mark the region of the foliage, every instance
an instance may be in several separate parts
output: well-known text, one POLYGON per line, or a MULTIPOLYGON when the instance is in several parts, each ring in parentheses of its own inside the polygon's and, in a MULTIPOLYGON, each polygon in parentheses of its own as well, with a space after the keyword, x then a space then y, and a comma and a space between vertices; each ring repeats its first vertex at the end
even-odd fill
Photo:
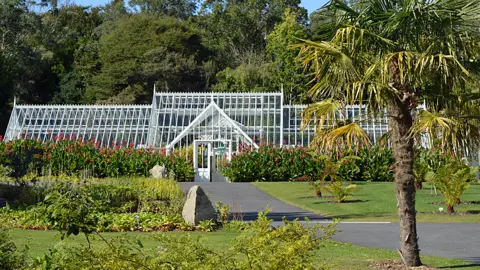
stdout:
POLYGON ((214 231, 217 226, 215 221, 211 220, 204 220, 200 221, 197 227, 200 230, 206 232, 210 232, 214 231))
MULTIPOLYGON (((0 209, 0 216, 4 222, 0 227, 13 228, 44 229, 61 230, 65 236, 74 235, 82 232, 88 235, 93 232, 108 231, 162 231, 178 229, 185 230, 194 230, 193 226, 186 224, 180 214, 184 201, 184 193, 174 181, 152 179, 148 180, 142 179, 133 179, 127 182, 112 182, 112 184, 94 183, 89 184, 77 183, 65 183, 46 185, 39 183, 34 184, 30 187, 21 187, 24 193, 8 199, 15 201, 14 205, 0 209), (30 194, 34 195, 35 199, 30 198, 30 194)), ((15 191, 19 186, 3 186, 2 193, 9 188, 15 191)))
POLYGON ((437 145, 437 147, 431 148, 421 147, 417 147, 415 150, 414 173, 416 183, 418 188, 422 188, 422 183, 426 181, 426 174, 430 171, 436 173, 439 168, 448 164, 449 163, 456 162, 457 158, 451 153, 446 152, 442 151, 440 145, 437 145))
POLYGON ((353 184, 345 185, 343 181, 331 181, 321 186, 321 189, 329 193, 335 197, 338 203, 343 203, 348 198, 354 194, 354 192, 358 190, 357 185, 353 184))
POLYGON ((216 61, 221 70, 227 67, 234 67, 243 63, 244 55, 248 54, 265 55, 265 37, 273 31, 275 24, 282 22, 282 17, 286 9, 289 8, 298 15, 297 21, 300 23, 305 23, 307 18, 307 13, 305 9, 299 6, 300 1, 296 0, 282 0, 238 1, 226 1, 216 0, 212 1, 204 1, 196 21, 203 32, 205 43, 216 51, 216 61))
POLYGON ((90 234, 95 230, 95 226, 97 222, 95 214, 98 210, 98 203, 92 197, 87 187, 83 185, 75 188, 72 188, 67 185, 60 184, 49 194, 45 198, 45 206, 44 211, 45 222, 50 225, 52 229, 57 230, 62 232, 62 239, 71 235, 78 235, 79 233, 90 234))
POLYGON ((15 140, 7 142, 0 140, 0 161, 13 169, 11 176, 19 178, 29 173, 39 176, 64 175, 75 175, 79 176, 89 171, 93 176, 99 177, 140 176, 148 176, 150 169, 157 165, 163 165, 176 181, 193 181, 194 174, 192 165, 183 157, 178 157, 174 155, 167 156, 164 149, 159 151, 152 149, 136 149, 124 142, 120 145, 114 143, 114 149, 100 146, 98 142, 86 141, 76 137, 66 138, 62 135, 52 136, 55 141, 42 143, 38 140, 31 139, 15 140))
POLYGON ((385 181, 389 182, 393 181, 393 175, 392 171, 394 163, 395 163, 391 149, 379 145, 369 146, 365 145, 359 148, 357 152, 352 152, 347 150, 339 152, 333 152, 332 155, 335 160, 349 155, 354 155, 359 158, 353 158, 343 161, 338 173, 341 178, 346 181, 365 181, 369 182, 372 181, 377 182, 385 181))
POLYGON ((1 269, 6 270, 11 270, 20 269, 26 266, 26 259, 27 259, 25 250, 22 252, 20 251, 12 240, 11 236, 9 235, 7 230, 0 229, 0 263, 1 269))
POLYGON ((438 168, 436 172, 430 171, 425 174, 425 179, 435 185, 441 192, 444 198, 446 204, 448 208, 448 213, 454 213, 454 205, 460 202, 460 198, 464 193, 470 186, 470 182, 476 178, 475 174, 477 170, 469 167, 468 166, 457 161, 446 164, 438 168))
MULTIPOLYGON (((479 20, 480 2, 475 0, 448 0, 434 1, 412 0, 371 0, 361 1, 353 7, 347 2, 330 0, 326 8, 331 11, 331 20, 324 21, 332 31, 324 35, 325 40, 316 41, 302 40, 298 47, 301 51, 299 57, 311 78, 312 86, 309 92, 311 99, 320 102, 328 98, 338 101, 342 106, 351 105, 365 106, 368 116, 360 118, 375 117, 387 109, 389 124, 391 145, 395 159, 395 174, 400 224, 400 253, 404 263, 409 267, 421 265, 416 226, 413 137, 424 132, 443 132, 432 135, 441 137, 449 148, 457 153, 476 149, 480 136, 478 122, 478 93, 474 74, 478 74, 478 45, 480 30, 472 26, 479 20), (431 113, 417 115, 415 109, 422 100, 431 113), (444 118, 458 119, 447 124, 444 118), (434 130, 428 128, 433 126, 439 127, 434 130)), ((347 136, 354 133, 361 134, 353 124, 347 131, 344 125, 329 132, 347 136)), ((324 136, 324 126, 316 126, 319 139, 324 136)), ((318 118, 324 117, 319 110, 318 118)))
POLYGON ((217 214, 218 222, 223 225, 225 225, 228 223, 230 215, 230 209, 229 205, 222 202, 215 202, 215 206, 217 214))
MULTIPOLYGON (((137 213, 121 213, 107 212, 101 213, 97 212, 87 216, 87 221, 94 220, 95 224, 83 224, 83 220, 76 220, 77 224, 69 225, 69 228, 64 228, 69 230, 71 235, 78 230, 76 227, 80 227, 78 232, 86 232, 87 234, 93 232, 122 232, 137 231, 141 232, 168 231, 176 230, 191 231, 195 230, 195 227, 184 222, 183 218, 178 214, 165 214, 145 212, 137 213), (81 231, 80 228, 85 228, 85 231, 81 231)), ((62 229, 60 226, 50 222, 42 211, 45 210, 39 207, 32 207, 26 210, 13 209, 9 207, 0 208, 0 216, 3 222, 0 226, 2 228, 16 228, 40 230, 51 230, 62 229)), ((76 212, 59 209, 57 215, 63 215, 63 217, 68 217, 76 212)), ((203 230, 204 228, 199 227, 198 230, 203 230)), ((69 231, 64 231, 66 236, 69 231)), ((60 221, 61 217, 55 217, 60 221)))
POLYGON ((268 182, 277 181, 294 181, 299 178, 304 176, 315 180, 322 172, 324 156, 317 157, 313 154, 303 147, 280 148, 274 145, 263 145, 257 150, 242 148, 240 153, 232 158, 231 162, 227 164, 222 168, 222 172, 231 182, 241 182, 264 181, 268 182))
POLYGON ((240 262, 240 269, 325 269, 330 268, 326 265, 315 265, 312 260, 312 251, 320 247, 321 243, 331 237, 336 232, 334 223, 324 227, 317 225, 312 225, 308 222, 304 225, 297 220, 290 222, 284 219, 282 227, 274 228, 270 225, 271 221, 267 218, 268 208, 267 211, 259 213, 257 220, 253 221, 249 227, 236 239, 233 245, 233 249, 238 253, 246 257, 245 261, 240 262), (320 228, 323 233, 321 236, 318 235, 320 228))
POLYGON ((264 92, 279 91, 280 88, 276 88, 272 87, 274 80, 274 70, 271 64, 254 58, 254 60, 247 63, 243 63, 234 69, 228 67, 222 71, 218 72, 216 76, 217 82, 212 88, 213 91, 218 92, 264 92))
POLYGON ((313 261, 313 252, 335 233, 334 223, 325 227, 306 225, 299 221, 287 222, 275 228, 270 225, 271 220, 267 219, 265 213, 260 213, 258 220, 251 223, 231 244, 231 249, 213 249, 205 244, 203 238, 194 237, 189 234, 176 237, 166 234, 153 234, 155 249, 146 248, 139 240, 131 240, 121 237, 110 240, 103 239, 107 244, 97 248, 92 248, 85 246, 59 247, 35 262, 37 267, 43 263, 54 269, 76 269, 80 268, 99 269, 109 268, 116 269, 165 269, 169 268, 182 269, 243 269, 247 270, 260 269, 327 269, 328 265, 319 265, 313 261), (321 228, 323 235, 319 237, 318 232, 321 228))
POLYGON ((138 7, 141 12, 150 13, 174 17, 185 20, 193 15, 197 9, 197 0, 183 0, 179 1, 175 0, 129 0, 128 3, 130 6, 134 8, 138 7))
POLYGON ((272 58, 272 62, 274 70, 273 79, 274 83, 272 89, 282 89, 284 94, 285 104, 294 103, 298 103, 303 104, 307 101, 306 90, 308 82, 308 78, 301 73, 301 68, 296 57, 300 51, 297 49, 295 50, 290 47, 297 43, 297 38, 306 38, 305 28, 301 24, 297 23, 297 13, 293 12, 289 9, 286 9, 283 16, 281 23, 277 24, 272 32, 267 37, 266 51, 268 56, 272 58))
POLYGON ((115 26, 113 30, 99 39, 98 52, 99 59, 102 64, 100 69, 92 78, 86 90, 88 100, 93 101, 99 100, 111 103, 145 103, 151 99, 151 91, 156 82, 159 91, 197 91, 206 87, 202 69, 202 62, 207 60, 208 50, 203 46, 201 38, 193 28, 186 22, 182 22, 170 17, 159 17, 145 13, 139 13, 127 17, 119 21, 115 26))

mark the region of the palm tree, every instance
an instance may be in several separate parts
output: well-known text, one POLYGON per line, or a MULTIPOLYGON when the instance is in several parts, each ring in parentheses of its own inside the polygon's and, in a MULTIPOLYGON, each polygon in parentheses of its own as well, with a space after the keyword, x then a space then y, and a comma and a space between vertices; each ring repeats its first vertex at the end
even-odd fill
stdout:
MULTIPOLYGON (((442 124, 436 132, 444 132, 443 139, 454 148, 468 147, 469 139, 478 129, 469 127, 474 121, 468 120, 470 115, 474 98, 478 98, 478 92, 474 92, 471 86, 475 84, 472 74, 476 72, 478 55, 480 0, 359 0, 354 7, 339 0, 331 0, 324 8, 332 10, 335 17, 336 25, 328 40, 315 42, 301 39, 299 58, 311 76, 313 86, 309 92, 311 99, 318 101, 328 98, 350 104, 363 104, 368 106, 368 113, 374 116, 386 110, 388 116, 390 133, 390 141, 396 161, 395 166, 395 181, 400 223, 400 255, 407 266, 421 266, 416 225, 415 194, 415 184, 413 171, 414 151, 414 139, 413 132, 442 124), (418 118, 415 114, 417 104, 423 102, 427 105, 431 118, 418 118), (470 133, 466 136, 461 130, 468 127, 470 133), (419 119, 416 126, 414 117, 419 119)), ((431 132, 436 138, 440 134, 431 132)))

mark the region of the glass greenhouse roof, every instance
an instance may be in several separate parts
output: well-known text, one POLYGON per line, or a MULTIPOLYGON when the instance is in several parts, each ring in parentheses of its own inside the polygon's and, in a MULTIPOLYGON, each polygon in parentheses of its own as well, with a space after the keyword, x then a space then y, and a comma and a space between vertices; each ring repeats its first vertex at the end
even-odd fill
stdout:
MULTIPOLYGON (((195 140, 230 141, 233 145, 243 143, 256 146, 259 141, 281 145, 308 145, 314 137, 314 127, 308 127, 301 131, 301 113, 306 105, 284 105, 282 93, 154 93, 152 105, 15 105, 12 112, 5 136, 7 140, 29 137, 47 141, 57 140, 59 136, 81 138, 98 142, 103 146, 109 147, 115 144, 128 144, 136 147, 175 148, 192 145, 195 140)), ((357 120, 375 142, 388 130, 387 118, 372 119, 360 119, 365 113, 365 107, 351 106, 346 109, 345 115, 349 118, 357 120)))

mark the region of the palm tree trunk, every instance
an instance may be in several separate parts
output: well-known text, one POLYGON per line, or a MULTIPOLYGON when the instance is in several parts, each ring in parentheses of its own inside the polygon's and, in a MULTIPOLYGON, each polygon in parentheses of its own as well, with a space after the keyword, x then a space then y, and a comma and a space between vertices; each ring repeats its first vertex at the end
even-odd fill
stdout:
POLYGON ((391 137, 391 142, 394 156, 396 161, 394 179, 395 177, 396 193, 398 205, 398 212, 400 220, 400 250, 402 258, 409 267, 422 265, 420 258, 416 225, 415 194, 415 184, 413 172, 414 151, 413 148, 414 144, 413 139, 409 138, 409 132, 413 124, 413 121, 408 97, 405 101, 395 97, 393 102, 388 106, 389 120, 389 125, 392 132, 391 137))

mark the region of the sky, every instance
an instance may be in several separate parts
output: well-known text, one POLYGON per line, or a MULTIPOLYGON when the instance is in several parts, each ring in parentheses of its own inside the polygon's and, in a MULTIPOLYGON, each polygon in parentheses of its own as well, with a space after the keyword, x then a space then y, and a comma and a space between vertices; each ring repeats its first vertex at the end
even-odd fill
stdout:
MULTIPOLYGON (((305 7, 308 11, 309 14, 324 5, 327 1, 328 0, 302 0, 301 2, 301 6, 305 7)), ((92 6, 98 5, 102 5, 108 2, 110 2, 110 0, 77 0, 73 1, 77 4, 82 5, 94 5, 92 6)))

